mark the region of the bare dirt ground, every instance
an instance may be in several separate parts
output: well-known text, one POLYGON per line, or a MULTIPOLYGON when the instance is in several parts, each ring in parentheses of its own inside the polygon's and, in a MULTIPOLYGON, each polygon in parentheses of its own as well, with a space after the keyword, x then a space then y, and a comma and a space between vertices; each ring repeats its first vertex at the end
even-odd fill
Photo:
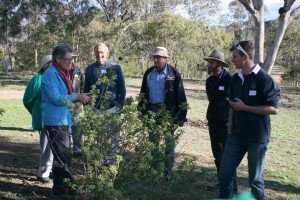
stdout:
MULTIPOLYGON (((51 183, 47 184, 42 184, 36 180, 37 162, 39 155, 38 134, 34 133, 30 130, 19 128, 15 128, 19 131, 24 132, 24 136, 17 138, 10 136, 0 137, 0 200, 5 199, 55 199, 55 197, 51 196, 51 183)), ((218 188, 211 187, 215 181, 215 174, 212 174, 205 177, 197 183, 193 188, 204 193, 209 197, 213 198, 218 196, 218 188)), ((287 198, 285 192, 277 190, 275 185, 270 189, 266 189, 266 200, 283 200, 287 198)), ((23 97, 24 91, 10 90, 0 90, 0 99, 22 99, 23 97)), ((190 119, 187 124, 193 126, 204 128, 208 128, 205 121, 196 120, 190 119)), ((203 158, 199 158, 199 163, 201 160, 201 165, 205 164, 207 168, 214 168, 213 161, 209 158, 203 158)), ((127 88, 127 97, 131 96, 134 97, 139 92, 139 88, 127 88)), ((285 99, 287 102, 289 99, 285 99)))

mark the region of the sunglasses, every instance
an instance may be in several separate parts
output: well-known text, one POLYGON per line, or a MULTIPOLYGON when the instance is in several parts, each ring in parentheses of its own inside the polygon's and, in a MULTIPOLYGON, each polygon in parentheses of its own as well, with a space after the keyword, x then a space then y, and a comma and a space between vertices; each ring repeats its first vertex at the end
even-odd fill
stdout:
POLYGON ((232 49, 237 49, 241 51, 244 55, 248 55, 246 51, 242 48, 240 44, 236 43, 238 44, 234 44, 232 47, 232 49))

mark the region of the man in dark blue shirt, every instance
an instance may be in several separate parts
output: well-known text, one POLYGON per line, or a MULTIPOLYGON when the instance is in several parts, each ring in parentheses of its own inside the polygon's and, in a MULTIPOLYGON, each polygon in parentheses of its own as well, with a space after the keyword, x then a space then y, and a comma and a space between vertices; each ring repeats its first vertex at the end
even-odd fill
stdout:
POLYGON ((211 143, 211 147, 214 158, 215 163, 217 170, 218 180, 219 178, 219 172, 221 161, 222 155, 225 148, 226 141, 228 130, 228 123, 229 109, 230 107, 228 102, 226 99, 228 96, 229 85, 232 77, 232 74, 226 71, 224 67, 228 67, 228 64, 224 60, 224 52, 217 50, 213 50, 208 57, 203 59, 207 61, 207 71, 211 76, 208 77, 206 81, 206 92, 209 102, 206 117, 208 121, 209 134, 211 143))
POLYGON ((99 95, 96 99, 95 108, 99 110, 105 110, 110 109, 113 111, 119 109, 122 105, 125 99, 126 93, 125 82, 123 74, 120 65, 112 61, 108 60, 109 51, 107 45, 103 43, 100 43, 94 46, 94 53, 96 58, 96 62, 90 65, 86 68, 84 89, 83 93, 89 93, 91 90, 93 85, 96 85, 96 87, 99 91, 99 95), (108 84, 104 83, 96 84, 97 81, 103 77, 108 77, 114 84, 108 84), (104 105, 104 97, 107 91, 111 92, 110 93, 108 105, 104 105))
MULTIPOLYGON (((96 99, 95 104, 96 113, 104 115, 108 113, 117 113, 122 106, 125 99, 126 93, 125 82, 123 74, 120 65, 112 61, 108 60, 109 52, 107 45, 103 43, 95 44, 94 50, 94 54, 96 58, 96 62, 92 64, 86 68, 84 89, 84 93, 90 93, 94 84, 97 90, 97 95, 96 99)), ((114 165, 116 163, 118 148, 119 131, 112 129, 110 131, 115 131, 110 139, 112 147, 112 152, 109 152, 110 155, 107 155, 105 159, 106 164, 114 165)))
POLYGON ((231 47, 232 55, 232 60, 239 72, 234 75, 231 82, 229 92, 230 109, 229 114, 229 133, 226 144, 221 163, 220 176, 220 198, 230 198, 234 195, 233 188, 233 181, 234 173, 246 153, 248 153, 248 160, 249 182, 252 193, 257 200, 264 200, 264 164, 265 156, 270 138, 270 115, 278 113, 279 100, 280 94, 280 88, 273 80, 259 65, 254 63, 255 48, 253 43, 249 41, 243 41, 231 47))

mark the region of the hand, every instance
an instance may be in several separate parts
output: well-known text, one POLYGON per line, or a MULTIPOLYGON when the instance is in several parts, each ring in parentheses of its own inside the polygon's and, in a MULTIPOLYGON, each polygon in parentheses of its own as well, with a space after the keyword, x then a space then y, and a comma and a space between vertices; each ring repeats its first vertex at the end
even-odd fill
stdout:
POLYGON ((177 125, 181 127, 184 125, 184 121, 178 121, 177 125))
POLYGON ((241 99, 237 98, 236 97, 234 102, 229 102, 230 106, 236 111, 246 111, 247 109, 247 105, 245 105, 243 101, 241 99))
POLYGON ((77 95, 76 100, 78 102, 86 103, 90 101, 90 97, 86 94, 85 93, 81 93, 77 95))

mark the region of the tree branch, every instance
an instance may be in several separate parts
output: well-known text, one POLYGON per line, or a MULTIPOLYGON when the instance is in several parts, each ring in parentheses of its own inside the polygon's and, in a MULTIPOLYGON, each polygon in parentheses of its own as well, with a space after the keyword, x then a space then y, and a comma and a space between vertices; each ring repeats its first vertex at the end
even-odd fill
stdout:
POLYGON ((300 6, 298 6, 298 7, 291 11, 290 18, 292 20, 300 15, 300 6))
POLYGON ((255 11, 252 0, 238 0, 246 9, 250 14, 255 15, 255 11))

